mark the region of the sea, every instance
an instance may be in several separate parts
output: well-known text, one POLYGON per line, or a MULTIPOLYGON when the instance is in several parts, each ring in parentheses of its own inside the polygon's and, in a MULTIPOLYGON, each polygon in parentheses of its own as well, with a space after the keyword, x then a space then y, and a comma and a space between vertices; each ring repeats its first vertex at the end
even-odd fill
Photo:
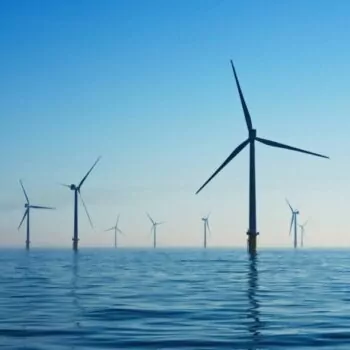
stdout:
POLYGON ((325 350, 350 349, 350 250, 291 249, 279 250, 262 249, 256 256, 249 256, 245 249, 83 249, 75 253, 71 250, 35 249, 28 251, 21 249, 0 249, 0 349, 54 350, 73 349, 259 349, 321 349, 325 350))

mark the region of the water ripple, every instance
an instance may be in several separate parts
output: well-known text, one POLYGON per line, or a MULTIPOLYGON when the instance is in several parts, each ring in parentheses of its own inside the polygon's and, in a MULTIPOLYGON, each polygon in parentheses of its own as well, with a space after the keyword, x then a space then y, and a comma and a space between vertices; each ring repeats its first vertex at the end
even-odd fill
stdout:
POLYGON ((350 256, 346 251, 314 251, 310 250, 288 251, 263 251, 254 259, 249 259, 244 250, 141 250, 122 249, 118 250, 81 250, 77 255, 68 250, 34 250, 27 252, 20 250, 3 250, 0 255, 0 349, 43 349, 47 350, 74 349, 314 349, 348 349, 350 341, 350 305, 349 288, 350 256))

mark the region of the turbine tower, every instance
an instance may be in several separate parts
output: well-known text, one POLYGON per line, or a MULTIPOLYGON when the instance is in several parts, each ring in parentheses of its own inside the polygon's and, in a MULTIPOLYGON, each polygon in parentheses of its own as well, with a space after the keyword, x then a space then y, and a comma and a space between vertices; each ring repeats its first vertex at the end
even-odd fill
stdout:
POLYGON ((231 59, 231 64, 236 84, 242 107, 245 118, 248 131, 248 138, 239 145, 205 183, 199 189, 196 193, 197 194, 236 156, 249 144, 250 152, 249 181, 249 226, 247 234, 248 236, 248 251, 254 254, 256 251, 256 242, 258 233, 257 229, 256 210, 256 190, 255 157, 255 140, 265 145, 300 152, 324 158, 330 158, 326 156, 286 145, 273 141, 257 137, 257 131, 253 127, 251 117, 243 95, 233 62, 231 59))
POLYGON ((24 204, 25 210, 25 211, 22 219, 18 227, 18 231, 19 230, 23 223, 25 219, 26 217, 27 219, 26 226, 26 249, 29 250, 30 246, 30 209, 48 209, 52 210, 56 208, 51 207, 39 206, 35 205, 31 205, 27 194, 23 185, 22 181, 20 179, 20 184, 22 188, 26 201, 25 206, 24 204))
POLYGON ((158 226, 164 223, 165 222, 158 222, 154 221, 148 213, 146 213, 148 217, 152 224, 151 231, 153 234, 153 248, 156 248, 156 238, 157 238, 156 234, 157 226, 158 226))
POLYGON ((82 179, 79 184, 78 186, 74 184, 69 185, 63 184, 62 185, 66 187, 67 187, 74 192, 74 235, 72 240, 73 242, 73 250, 76 251, 78 250, 78 240, 79 242, 78 233, 78 196, 79 196, 81 200, 91 226, 93 229, 93 224, 85 203, 81 195, 81 188, 84 183, 91 172, 101 158, 102 157, 98 157, 94 164, 82 179))
POLYGON ((114 247, 117 248, 117 234, 119 233, 123 235, 125 234, 120 230, 118 226, 119 220, 120 215, 118 214, 117 218, 116 225, 106 230, 105 231, 105 232, 114 230, 114 247))
POLYGON ((210 231, 209 222, 209 218, 210 214, 206 215, 208 216, 202 218, 201 220, 203 221, 204 225, 204 248, 208 247, 207 246, 207 228, 209 233, 212 231, 210 231))
POLYGON ((292 206, 290 204, 288 200, 286 198, 286 201, 292 213, 292 217, 291 219, 289 235, 290 235, 292 230, 293 225, 294 223, 294 247, 296 250, 297 246, 297 225, 298 227, 297 220, 297 215, 299 215, 299 210, 294 210, 292 206))
POLYGON ((302 224, 297 225, 300 227, 301 231, 301 247, 305 246, 304 245, 304 240, 305 228, 308 222, 308 220, 302 224))

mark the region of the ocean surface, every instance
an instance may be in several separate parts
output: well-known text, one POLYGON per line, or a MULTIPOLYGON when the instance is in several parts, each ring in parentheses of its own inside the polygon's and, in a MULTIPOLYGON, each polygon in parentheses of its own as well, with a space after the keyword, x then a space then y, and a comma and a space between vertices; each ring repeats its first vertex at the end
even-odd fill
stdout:
POLYGON ((24 250, 0 250, 0 349, 7 349, 172 349, 350 349, 350 250, 262 250, 255 259, 250 259, 245 250, 203 249, 148 249, 81 249, 76 255, 70 250, 56 250, 32 249, 29 253, 24 250))

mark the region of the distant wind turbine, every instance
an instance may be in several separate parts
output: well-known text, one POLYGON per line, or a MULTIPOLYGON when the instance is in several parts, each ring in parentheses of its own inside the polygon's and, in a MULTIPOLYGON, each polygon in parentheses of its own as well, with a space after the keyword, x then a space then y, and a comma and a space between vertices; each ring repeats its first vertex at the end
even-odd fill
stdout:
POLYGON ((148 213, 146 213, 148 217, 152 224, 151 231, 153 234, 153 248, 156 248, 156 243, 157 235, 156 237, 157 230, 157 226, 162 225, 160 224, 164 224, 164 222, 155 222, 148 213))
POLYGON ((211 232, 210 229, 209 224, 209 220, 210 214, 206 215, 208 216, 202 218, 201 220, 203 221, 204 225, 204 248, 208 247, 207 246, 207 229, 209 233, 211 232))
POLYGON ((299 215, 299 210, 294 210, 293 208, 287 199, 286 200, 286 201, 292 213, 292 216, 290 226, 289 234, 290 236, 294 223, 294 248, 297 248, 297 225, 298 227, 297 220, 297 215, 299 215))
POLYGON ((123 235, 125 234, 120 230, 118 226, 119 220, 120 215, 118 213, 117 222, 116 220, 116 225, 106 230, 105 231, 105 232, 114 230, 114 247, 117 248, 117 234, 119 233, 123 235))
POLYGON ((300 227, 301 231, 301 246, 302 248, 304 244, 304 240, 305 228, 308 222, 308 220, 302 224, 297 225, 300 227))
POLYGON ((76 251, 78 250, 78 240, 79 242, 78 233, 78 195, 79 195, 88 218, 91 226, 93 229, 93 224, 85 203, 81 195, 81 188, 84 183, 91 172, 101 158, 102 157, 98 157, 94 164, 82 179, 79 184, 78 186, 77 186, 73 184, 69 185, 63 184, 62 185, 69 188, 70 190, 74 191, 74 235, 72 241, 73 239, 73 250, 76 251))
POLYGON ((316 153, 311 152, 294 147, 286 145, 273 141, 257 137, 256 129, 253 128, 251 117, 243 95, 233 62, 231 59, 231 64, 241 103, 245 118, 248 130, 248 138, 239 145, 229 156, 223 163, 203 185, 199 189, 196 193, 197 194, 231 161, 235 157, 249 144, 250 150, 250 163, 249 196, 249 228, 247 233, 248 237, 248 249, 250 253, 256 253, 256 238, 258 234, 256 219, 256 192, 255 169, 255 140, 269 146, 300 152, 324 158, 329 158, 329 157, 316 153))
POLYGON ((35 205, 31 205, 27 194, 23 185, 22 181, 20 179, 20 184, 22 188, 26 201, 25 206, 24 204, 25 210, 24 215, 18 227, 18 231, 19 230, 23 223, 25 219, 26 218, 27 218, 26 229, 26 249, 28 250, 30 247, 30 209, 48 209, 52 210, 56 208, 51 207, 39 206, 35 205))

